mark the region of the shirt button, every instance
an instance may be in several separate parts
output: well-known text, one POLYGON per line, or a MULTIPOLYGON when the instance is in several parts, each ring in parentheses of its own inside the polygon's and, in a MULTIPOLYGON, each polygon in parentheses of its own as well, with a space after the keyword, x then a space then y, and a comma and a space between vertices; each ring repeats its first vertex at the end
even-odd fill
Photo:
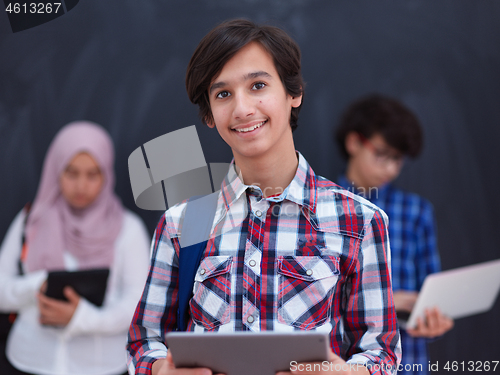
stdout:
POLYGON ((259 210, 258 210, 254 213, 259 217, 263 216, 262 215, 262 212, 259 210))
POLYGON ((254 267, 256 265, 256 261, 252 259, 252 260, 249 261, 249 265, 252 267, 254 267))
POLYGON ((254 321, 255 320, 254 317, 250 315, 247 319, 247 323, 252 324, 254 321))
POLYGON ((206 270, 204 269, 202 269, 199 271, 200 275, 204 275, 206 272, 206 270))
POLYGON ((313 270, 309 269, 306 271, 306 275, 311 276, 313 274, 313 270))

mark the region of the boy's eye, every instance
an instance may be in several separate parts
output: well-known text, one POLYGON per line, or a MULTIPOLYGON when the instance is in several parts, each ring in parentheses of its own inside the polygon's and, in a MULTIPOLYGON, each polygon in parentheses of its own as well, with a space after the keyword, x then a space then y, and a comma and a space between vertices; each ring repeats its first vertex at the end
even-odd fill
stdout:
POLYGON ((265 87, 266 85, 266 84, 262 82, 259 82, 255 83, 252 87, 252 89, 259 90, 265 87))
POLYGON ((229 92, 226 91, 223 91, 219 92, 216 96, 216 98, 221 99, 223 99, 229 96, 230 95, 229 92))

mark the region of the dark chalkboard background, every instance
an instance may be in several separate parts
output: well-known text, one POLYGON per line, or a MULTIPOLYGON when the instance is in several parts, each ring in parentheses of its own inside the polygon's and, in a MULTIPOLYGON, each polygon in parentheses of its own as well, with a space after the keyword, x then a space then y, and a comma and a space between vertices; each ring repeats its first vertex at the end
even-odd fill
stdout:
MULTIPOLYGON (((409 163, 396 183, 403 188, 419 193, 434 203, 437 217, 443 270, 500 257, 499 233, 500 211, 499 187, 500 128, 500 2, 493 0, 471 1, 387 1, 239 0, 172 1, 160 0, 82 0, 71 12, 48 23, 17 33, 12 33, 6 14, 0 14, 0 195, 2 202, 0 236, 4 235, 12 218, 35 193, 45 152, 52 137, 65 123, 80 119, 92 120, 107 128, 115 141, 117 152, 117 191, 126 206, 139 213, 152 231, 160 213, 141 211, 135 207, 128 178, 127 159, 131 152, 145 142, 170 131, 196 123, 208 162, 225 162, 231 159, 231 152, 214 130, 202 126, 197 116, 197 108, 189 103, 184 86, 185 67, 197 43, 208 30, 221 20, 243 16, 258 22, 269 22, 284 28, 300 43, 303 54, 303 74, 307 83, 305 100, 295 136, 296 146, 306 157, 317 173, 334 180, 343 165, 331 135, 341 110, 352 100, 367 93, 377 91, 400 98, 420 116, 425 130, 425 150, 419 160, 409 163)), ((439 360, 440 368, 448 361, 499 361, 500 305, 498 300, 492 312, 456 321, 456 329, 431 345, 432 361, 439 360)))

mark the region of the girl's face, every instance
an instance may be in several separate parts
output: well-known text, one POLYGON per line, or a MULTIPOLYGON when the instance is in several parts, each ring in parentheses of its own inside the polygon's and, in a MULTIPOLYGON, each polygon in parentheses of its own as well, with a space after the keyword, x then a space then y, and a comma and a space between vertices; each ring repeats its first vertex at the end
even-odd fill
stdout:
POLYGON ((60 176, 60 188, 63 196, 72 208, 81 209, 88 207, 98 197, 104 182, 104 177, 96 161, 88 153, 79 153, 72 159, 60 176))

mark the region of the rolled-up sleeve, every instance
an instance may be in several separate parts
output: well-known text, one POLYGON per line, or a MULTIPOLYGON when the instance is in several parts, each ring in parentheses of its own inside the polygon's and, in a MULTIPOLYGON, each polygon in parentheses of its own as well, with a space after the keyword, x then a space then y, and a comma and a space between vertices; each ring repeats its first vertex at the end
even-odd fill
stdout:
POLYGON ((360 363, 365 365, 372 374, 395 374, 401 359, 401 347, 396 315, 394 306, 391 282, 390 255, 389 239, 387 229, 387 216, 382 211, 376 210, 371 218, 365 226, 363 236, 359 244, 356 260, 353 264, 347 288, 348 292, 346 310, 344 318, 345 332, 349 346, 346 354, 349 363, 360 363))
POLYGON ((171 239, 166 229, 167 221, 164 214, 158 224, 152 242, 151 261, 147 281, 143 293, 135 311, 129 331, 127 348, 129 357, 128 366, 130 373, 150 375, 152 364, 158 359, 166 357, 167 349, 164 343, 165 332, 174 330, 176 326, 176 314, 178 303, 178 241, 171 239))

